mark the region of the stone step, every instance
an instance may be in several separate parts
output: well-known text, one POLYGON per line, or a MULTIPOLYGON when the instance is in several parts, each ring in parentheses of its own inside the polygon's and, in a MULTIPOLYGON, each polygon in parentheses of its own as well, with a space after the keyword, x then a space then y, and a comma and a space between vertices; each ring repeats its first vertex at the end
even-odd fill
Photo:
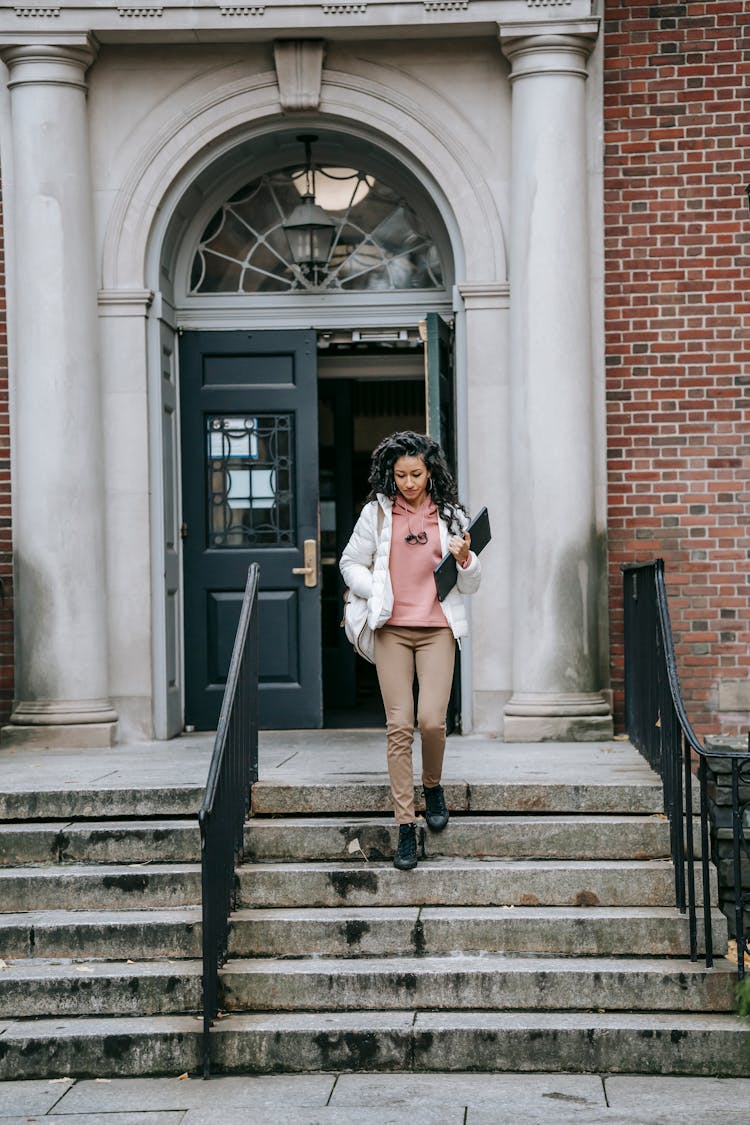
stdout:
POLYGON ((187 1071, 197 1073, 202 1063, 202 1018, 190 1015, 177 1016, 149 1016, 0 1020, 0 1080, 11 1077, 16 1080, 63 1076, 105 1078, 168 1075, 177 1076, 187 1071))
POLYGON ((171 909, 70 911, 58 910, 0 914, 0 958, 100 958, 112 960, 165 957, 192 958, 201 956, 201 907, 192 906, 171 909))
POLYGON ((176 963, 153 961, 126 962, 28 960, 8 963, 0 974, 0 1019, 8 1019, 23 1014, 23 1018, 59 1016, 142 1015, 181 1014, 200 1011, 202 991, 202 963, 198 961, 183 961, 176 963))
MULTIPOLYGON (((734 1016, 724 1014, 599 1012, 382 1012, 229 1014, 216 1023, 210 1037, 214 1073, 407 1072, 505 1071, 695 1075, 738 1077, 747 1076, 747 1027, 734 1016)), ((198 1073, 201 1062, 201 1023, 193 1016, 78 1018, 0 1021, 0 1078, 31 1079, 62 1075, 93 1078, 198 1073)))
POLYGON ((175 863, 194 863, 200 861, 200 839, 197 819, 180 819, 43 822, 20 822, 0 825, 0 866, 53 863, 87 863, 120 864, 146 862, 175 863))
POLYGON ((103 785, 89 788, 45 788, 22 790, 0 791, 0 821, 55 821, 161 817, 196 817, 205 791, 200 785, 109 788, 103 785))
MULTIPOLYGON (((670 855, 669 824, 663 816, 501 816, 455 816, 444 831, 437 833, 427 831, 425 841, 426 855, 455 857, 512 856, 517 858, 630 859, 664 858, 670 855)), ((297 818, 278 820, 250 819, 245 830, 245 860, 259 862, 293 857, 297 860, 329 861, 340 860, 361 861, 363 851, 368 860, 391 859, 395 851, 398 832, 393 819, 373 818, 297 818)))
MULTIPOLYGON (((303 957, 313 955, 343 957, 405 956, 416 957, 462 951, 467 953, 493 951, 591 956, 686 956, 690 952, 688 920, 672 907, 597 908, 463 907, 344 907, 336 908, 288 909, 238 909, 230 919, 230 955, 234 957, 303 957)), ((712 915, 714 952, 718 957, 727 951, 727 922, 717 910, 712 915)), ((697 933, 702 950, 702 925, 697 933)))
MULTIPOLYGON (((444 782, 447 805, 454 813, 571 813, 651 815, 663 812, 662 784, 654 773, 653 782, 633 783, 581 784, 557 783, 535 784, 527 782, 488 783, 444 782)), ((311 784, 286 783, 261 779, 253 786, 251 807, 253 816, 270 816, 374 814, 393 814, 390 791, 386 782, 359 781, 311 784)), ((418 808, 424 809, 421 787, 415 787, 415 800, 418 808)))
POLYGON ((667 906, 674 902, 674 881, 672 864, 665 860, 633 861, 507 860, 496 859, 470 860, 435 858, 408 872, 397 871, 392 865, 376 862, 355 866, 350 863, 285 863, 245 864, 238 869, 239 906, 281 907, 285 906, 432 905, 609 906, 667 906))
POLYGON ((746 1027, 732 1015, 680 1013, 516 1012, 507 1013, 463 1012, 404 1012, 260 1014, 228 1014, 216 1026, 211 1050, 218 1071, 262 1073, 332 1071, 529 1071, 746 1076, 747 1072, 746 1027))
POLYGON ((414 958, 276 959, 230 960, 221 973, 221 1007, 227 1011, 310 1011, 378 1009, 490 1010, 650 1010, 712 1012, 735 1011, 736 968, 723 958, 710 970, 683 960, 644 958, 519 957, 506 954, 462 955, 414 958))
POLYGON ((201 873, 199 864, 135 864, 131 865, 67 866, 58 865, 0 869, 0 902, 4 911, 51 910, 58 908, 77 910, 156 907, 192 905, 201 902, 201 873))
MULTIPOLYGON (((426 833, 426 851, 429 856, 481 857, 486 856, 595 859, 639 859, 669 856, 669 825, 662 815, 644 816, 455 816, 443 833, 426 833)), ((125 864, 142 862, 189 863, 200 860, 200 835, 195 819, 156 819, 99 821, 27 822, 0 824, 0 867, 53 863, 125 864)), ((348 848, 356 840, 369 860, 390 859, 395 851, 397 830, 392 818, 296 818, 280 820, 253 818, 245 826, 245 858, 250 861, 275 860, 293 856, 298 860, 330 860, 362 861, 362 852, 348 848)), ((696 826, 695 839, 697 853, 700 834, 696 826)))

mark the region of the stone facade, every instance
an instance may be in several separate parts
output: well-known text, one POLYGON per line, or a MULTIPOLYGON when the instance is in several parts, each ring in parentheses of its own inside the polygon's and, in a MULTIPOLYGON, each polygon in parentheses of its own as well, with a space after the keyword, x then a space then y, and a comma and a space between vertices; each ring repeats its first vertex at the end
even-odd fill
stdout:
MULTIPOLYGON (((419 179, 442 217, 454 261, 459 468, 470 505, 490 504, 495 534, 486 583, 475 605, 472 643, 464 653, 465 718, 504 738, 595 737, 610 732, 609 666, 619 715, 621 700, 620 562, 657 554, 666 556, 686 701, 698 729, 739 724, 749 709, 746 617, 747 467, 740 430, 747 378, 740 365, 748 312, 739 295, 747 278, 741 188, 749 175, 742 147, 742 59, 738 45, 746 20, 737 4, 666 5, 504 0, 494 4, 262 7, 247 9, 191 7, 190 33, 181 7, 106 9, 64 3, 58 11, 6 9, 0 27, 6 75, 0 143, 10 220, 15 555, 18 572, 15 736, 59 738, 72 726, 108 741, 117 714, 122 737, 173 734, 180 717, 169 697, 169 651, 179 650, 178 587, 166 590, 165 522, 179 526, 179 510, 170 508, 160 422, 166 363, 180 327, 229 328, 251 322, 227 305, 212 319, 185 298, 184 273, 193 217, 219 198, 235 164, 247 167, 300 128, 332 129, 385 154, 419 179), (49 416, 76 418, 74 429, 44 423, 33 403, 50 402, 49 416), (79 534, 67 537, 54 516, 65 510, 79 534), (32 335, 43 295, 49 331, 32 335), (51 130, 60 147, 27 143, 51 130), (39 631, 40 590, 51 599, 39 631), (55 247, 57 274, 41 266, 55 247)), ((314 326, 336 322, 320 305, 314 326)))

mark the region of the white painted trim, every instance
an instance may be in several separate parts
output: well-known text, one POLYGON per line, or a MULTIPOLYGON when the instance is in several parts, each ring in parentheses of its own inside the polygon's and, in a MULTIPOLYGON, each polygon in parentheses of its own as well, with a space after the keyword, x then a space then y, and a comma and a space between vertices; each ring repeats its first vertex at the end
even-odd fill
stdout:
POLYGON ((432 294, 426 292, 415 299, 411 293, 393 293, 394 300, 386 300, 374 293, 370 300, 349 301, 346 294, 333 294, 323 297, 300 294, 287 294, 270 301, 261 301, 251 294, 229 305, 192 300, 179 305, 175 315, 179 328, 187 330, 264 329, 272 321, 274 328, 285 329, 313 328, 317 330, 338 329, 409 327, 416 326, 427 312, 437 312, 449 317, 451 313, 451 303, 442 290, 432 294))

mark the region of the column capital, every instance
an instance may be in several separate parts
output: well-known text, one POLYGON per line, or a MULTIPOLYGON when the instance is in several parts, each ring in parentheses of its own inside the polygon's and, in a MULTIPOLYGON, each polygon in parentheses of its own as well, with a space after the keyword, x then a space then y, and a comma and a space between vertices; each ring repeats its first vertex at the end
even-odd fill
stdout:
POLYGON ((586 78, 588 74, 587 62, 599 32, 599 19, 572 21, 550 21, 533 25, 517 23, 503 23, 498 26, 499 38, 503 54, 511 61, 511 83, 521 78, 543 75, 570 75, 586 78))
POLYGON ((8 88, 12 88, 25 85, 50 85, 86 88, 86 72, 96 58, 97 45, 92 36, 77 36, 68 41, 53 41, 0 44, 0 54, 9 71, 8 88))

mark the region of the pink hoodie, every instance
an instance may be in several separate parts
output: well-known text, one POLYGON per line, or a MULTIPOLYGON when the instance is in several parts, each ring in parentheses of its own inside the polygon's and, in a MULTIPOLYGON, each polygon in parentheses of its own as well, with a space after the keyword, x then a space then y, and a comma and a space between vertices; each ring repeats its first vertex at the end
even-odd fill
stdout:
POLYGON ((411 509, 398 495, 394 501, 389 569, 394 598, 393 610, 387 624, 400 626, 433 628, 449 626, 437 597, 433 571, 442 558, 436 505, 428 495, 417 510, 411 509), (428 539, 423 545, 406 543, 406 535, 423 531, 427 533, 428 539))

